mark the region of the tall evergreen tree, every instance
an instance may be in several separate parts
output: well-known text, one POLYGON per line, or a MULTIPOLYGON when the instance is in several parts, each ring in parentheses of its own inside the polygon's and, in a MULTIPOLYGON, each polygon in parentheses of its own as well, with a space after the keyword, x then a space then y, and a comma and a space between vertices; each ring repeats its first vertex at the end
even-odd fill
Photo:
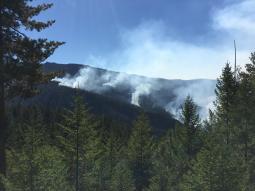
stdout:
POLYGON ((192 159, 195 155, 198 150, 200 145, 199 132, 200 125, 200 120, 198 112, 198 108, 196 104, 194 103, 193 99, 189 96, 188 95, 182 107, 181 116, 181 120, 185 129, 186 133, 185 138, 186 138, 185 143, 186 151, 190 159, 192 159))
POLYGON ((227 144, 230 142, 230 138, 233 133, 233 129, 230 128, 233 127, 234 114, 233 116, 236 101, 237 83, 233 72, 229 64, 230 63, 227 63, 222 72, 222 74, 218 80, 217 81, 215 93, 216 93, 216 99, 215 103, 216 109, 216 114, 218 122, 222 124, 221 126, 224 128, 223 130, 225 134, 225 138, 224 138, 227 144))
POLYGON ((239 146, 244 157, 246 162, 248 173, 250 190, 255 189, 255 172, 251 169, 255 169, 255 112, 254 114, 255 106, 255 53, 252 53, 250 59, 250 63, 245 65, 246 71, 241 72, 240 77, 240 84, 238 90, 238 103, 236 111, 236 115, 238 116, 238 120, 235 121, 238 127, 237 138, 239 146))
MULTIPOLYGON (((43 132, 43 128, 41 117, 34 109, 34 113, 30 116, 29 122, 26 122, 21 125, 19 130, 22 137, 20 138, 21 142, 19 142, 22 147, 20 148, 21 152, 19 156, 22 160, 20 165, 26 165, 24 166, 27 170, 26 174, 23 175, 23 177, 26 177, 26 181, 22 183, 24 183, 24 189, 27 185, 28 190, 33 191, 31 190, 35 190, 35 178, 37 175, 36 170, 37 172, 35 161, 35 154, 37 151, 40 145, 43 144, 43 136, 44 138, 43 132), (36 112, 37 114, 39 116, 36 116, 36 112), (21 163, 24 162, 24 164, 21 163)), ((16 153, 19 153, 17 149, 16 153)))
POLYGON ((241 76, 241 80, 238 91, 237 95, 238 97, 238 102, 236 108, 236 116, 237 120, 235 120, 235 125, 238 126, 237 135, 237 140, 243 152, 243 156, 247 162, 249 156, 251 143, 255 132, 253 129, 255 122, 254 118, 255 116, 254 112, 255 106, 254 107, 255 99, 255 86, 253 86, 247 75, 248 74, 242 73, 241 76))
POLYGON ((166 135, 162 137, 156 146, 153 151, 153 175, 150 180, 150 184, 149 189, 151 191, 157 190, 164 191, 175 191, 180 190, 179 185, 182 179, 183 174, 186 172, 186 168, 187 158, 186 151, 183 146, 183 142, 184 132, 182 127, 178 126, 176 128, 170 129, 166 135))
POLYGON ((65 155, 66 161, 70 166, 70 170, 69 170, 71 181, 74 186, 76 190, 81 190, 95 188, 99 188, 100 164, 99 160, 102 152, 102 147, 101 140, 97 131, 97 124, 91 115, 86 108, 81 97, 77 95, 74 100, 74 106, 73 110, 67 110, 65 115, 63 117, 63 121, 59 125, 61 128, 62 134, 58 137, 60 141, 62 149, 65 155))
POLYGON ((34 19, 34 17, 40 14, 40 12, 44 11, 50 8, 53 4, 44 4, 36 6, 32 6, 29 0, 16 0, 12 1, 6 0, 0 0, 0 10, 1 14, 0 19, 0 173, 5 174, 6 168, 5 150, 7 125, 6 119, 5 104, 7 96, 18 95, 29 96, 35 93, 35 84, 43 81, 43 76, 40 69, 41 65, 40 64, 48 58, 61 43, 53 41, 47 41, 47 39, 32 39, 22 32, 23 30, 38 31, 38 32, 52 25, 54 21, 41 22, 34 19))
MULTIPOLYGON (((123 127, 119 125, 115 122, 111 122, 108 127, 99 130, 104 134, 102 136, 104 144, 104 151, 103 156, 101 160, 103 161, 102 165, 104 168, 105 173, 104 174, 104 181, 106 186, 105 190, 110 190, 110 188, 114 180, 112 180, 118 177, 114 177, 116 174, 115 169, 117 168, 116 165, 125 156, 123 152, 122 154, 124 148, 125 140, 123 140, 118 132, 120 129, 121 131, 123 127)), ((126 166, 119 166, 119 168, 126 168, 126 166)))
POLYGON ((149 181, 151 177, 151 167, 152 163, 151 159, 152 151, 152 141, 151 128, 148 119, 145 115, 146 114, 142 113, 138 117, 134 123, 134 125, 132 131, 131 136, 128 143, 128 153, 132 171, 133 173, 133 177, 135 180, 135 186, 137 191, 141 191, 149 187, 149 181))
POLYGON ((183 179, 181 186, 182 190, 187 191, 191 190, 202 191, 233 191, 246 190, 247 174, 246 176, 244 164, 240 153, 235 150, 230 144, 225 144, 224 139, 224 135, 218 128, 214 128, 208 135, 206 139, 206 143, 200 151, 192 162, 191 168, 186 174, 183 179))

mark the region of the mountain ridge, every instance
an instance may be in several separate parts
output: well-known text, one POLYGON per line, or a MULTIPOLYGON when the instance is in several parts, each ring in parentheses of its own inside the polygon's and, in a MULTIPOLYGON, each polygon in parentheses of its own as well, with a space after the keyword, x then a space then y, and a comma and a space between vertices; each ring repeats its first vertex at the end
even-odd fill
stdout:
MULTIPOLYGON (((209 81, 215 83, 213 80, 201 80, 197 79, 193 80, 170 80, 158 78, 148 78, 143 76, 124 74, 124 78, 113 86, 109 86, 109 82, 114 82, 114 80, 118 80, 119 75, 123 75, 121 73, 93 67, 76 64, 68 64, 46 63, 42 67, 44 73, 55 72, 61 72, 62 74, 59 79, 64 79, 71 80, 73 82, 78 79, 82 79, 88 75, 86 79, 91 79, 88 81, 81 81, 85 84, 80 83, 80 95, 81 95, 93 114, 97 117, 105 117, 111 120, 117 120, 131 127, 132 123, 140 112, 145 112, 149 119, 154 131, 158 134, 162 134, 171 128, 174 128, 179 122, 174 114, 180 112, 180 106, 185 96, 179 97, 178 90, 182 91, 204 81, 205 81, 207 86, 209 81), (150 85, 149 92, 142 92, 139 96, 138 105, 132 103, 132 99, 140 87, 146 87, 146 83, 150 85), (84 85, 93 85, 95 89, 86 89, 84 85), (96 75, 94 78, 90 78, 90 74, 96 75), (168 105, 172 110, 167 110, 168 105), (104 88, 99 90, 95 88, 104 88)), ((23 102, 25 106, 36 104, 44 108, 49 109, 61 108, 63 109, 72 107, 73 99, 77 92, 72 86, 62 85, 60 81, 55 80, 39 87, 41 93, 38 95, 23 102)), ((194 87, 201 89, 201 87, 194 87)))
POLYGON ((176 116, 180 113, 180 106, 188 95, 192 96, 197 103, 201 110, 200 114, 204 119, 206 116, 209 108, 213 105, 212 103, 215 97, 214 92, 216 80, 205 79, 183 80, 170 80, 162 78, 150 78, 148 77, 111 71, 104 69, 92 67, 87 65, 65 64, 48 63, 43 66, 45 72, 55 72, 62 69, 64 74, 60 78, 54 79, 61 85, 74 88, 78 86, 82 89, 109 97, 112 97, 123 102, 130 103, 140 106, 144 109, 148 110, 152 110, 160 108, 176 116))
POLYGON ((151 77, 143 75, 126 73, 127 72, 122 72, 118 71, 110 70, 103 68, 96 67, 89 65, 85 64, 69 63, 63 64, 55 62, 45 62, 42 66, 44 72, 56 72, 58 68, 57 66, 68 73, 72 75, 74 75, 81 69, 85 67, 93 68, 93 69, 110 72, 113 73, 124 74, 126 75, 139 77, 143 78, 147 78, 157 80, 176 81, 191 81, 204 80, 208 80, 215 81, 216 79, 199 78, 191 79, 171 79, 156 77, 151 77), (73 67, 74 67, 73 71, 69 69, 73 67))

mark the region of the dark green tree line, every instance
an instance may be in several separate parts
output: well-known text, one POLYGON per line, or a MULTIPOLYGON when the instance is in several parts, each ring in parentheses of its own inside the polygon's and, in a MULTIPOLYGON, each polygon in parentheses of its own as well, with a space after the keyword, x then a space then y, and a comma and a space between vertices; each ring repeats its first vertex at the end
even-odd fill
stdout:
POLYGON ((47 79, 43 75, 40 69, 41 67, 41 63, 47 59, 52 54, 56 48, 62 44, 62 43, 54 41, 49 41, 46 39, 32 39, 23 32, 24 30, 35 31, 40 31, 51 26, 54 22, 53 20, 44 22, 37 21, 33 18, 42 12, 50 8, 53 4, 43 4, 36 6, 32 6, 29 0, 16 0, 12 1, 6 0, 0 0, 0 10, 1 14, 0 19, 0 90, 0 174, 6 174, 6 157, 5 152, 7 135, 6 106, 6 99, 17 95, 25 97, 33 95, 36 91, 36 84, 40 83, 47 79))
MULTIPOLYGON (((62 111, 60 107, 55 110, 45 111, 41 108, 21 105, 7 108, 6 102, 15 97, 23 98, 32 96, 38 93, 37 85, 49 81, 53 75, 44 75, 41 70, 41 65, 62 43, 45 39, 32 39, 26 35, 26 30, 39 32, 51 26, 55 21, 42 22, 33 19, 42 12, 50 8, 53 4, 32 5, 30 0, 1 0, 0 5, 0 23, 1 27, 0 33, 0 163, 1 185, 0 190, 14 191, 18 190, 33 191, 58 190, 69 191, 73 190, 80 191, 86 190, 97 191, 118 190, 129 191, 143 191, 147 190, 156 191, 183 191, 187 190, 202 191, 250 191, 255 190, 255 70, 255 53, 251 53, 250 62, 245 65, 245 70, 233 71, 229 62, 225 65, 220 76, 217 81, 215 92, 216 96, 215 108, 209 111, 208 119, 202 122, 199 115, 200 109, 189 95, 183 103, 179 121, 175 127, 169 130, 162 136, 153 134, 146 112, 142 111, 133 124, 123 124, 113 118, 107 121, 105 117, 92 115, 84 102, 83 98, 78 95, 74 98, 73 107, 62 111), (44 117, 41 113, 47 113, 44 117)), ((151 102, 147 102, 146 108, 152 110, 151 102)))

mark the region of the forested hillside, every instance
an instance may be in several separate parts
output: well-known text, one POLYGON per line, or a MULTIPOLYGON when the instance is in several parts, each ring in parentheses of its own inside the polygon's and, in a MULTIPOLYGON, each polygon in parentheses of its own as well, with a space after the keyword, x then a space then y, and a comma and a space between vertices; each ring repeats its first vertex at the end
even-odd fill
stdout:
POLYGON ((76 186, 81 190, 225 190, 254 190, 255 135, 254 126, 255 121, 254 112, 255 102, 253 93, 255 89, 254 79, 255 63, 254 54, 251 55, 251 63, 246 65, 247 72, 240 72, 236 78, 228 63, 217 80, 215 110, 210 112, 209 120, 201 121, 198 113, 198 109, 191 97, 187 97, 182 106, 181 117, 181 123, 170 129, 163 135, 159 136, 152 133, 151 124, 146 115, 141 110, 134 121, 131 129, 117 122, 98 118, 90 113, 78 89, 73 100, 73 106, 67 110, 57 111, 48 113, 49 117, 41 115, 48 111, 41 111, 39 107, 33 106, 17 108, 10 113, 11 122, 8 139, 7 156, 7 176, 3 179, 6 186, 11 190, 28 190, 32 187, 36 190, 75 190, 76 186))
MULTIPOLYGON (((40 31, 51 26, 55 21, 42 22, 34 20, 34 16, 50 8, 53 4, 45 4, 33 6, 26 0, 2 0, 0 4, 1 19, 0 40, 0 185, 0 191, 154 191, 255 191, 255 52, 251 53, 250 60, 243 70, 233 70, 228 62, 216 82, 214 109, 210 110, 208 118, 204 120, 201 119, 199 107, 191 96, 187 96, 181 106, 179 121, 175 120, 167 113, 161 109, 149 109, 145 107, 140 107, 106 96, 82 90, 59 86, 51 80, 64 75, 58 72, 58 68, 50 68, 43 71, 42 65, 47 59, 63 43, 44 39, 33 39, 25 34, 23 30, 31 30, 40 31)), ((80 65, 66 65, 73 76, 80 69, 80 65)))
MULTIPOLYGON (((118 121, 118 122, 130 127, 132 125, 132 121, 136 119, 136 117, 143 109, 139 107, 120 100, 116 99, 116 97, 111 97, 104 95, 102 95, 87 91, 68 87, 60 86, 55 82, 51 82, 45 85, 41 85, 39 88, 40 94, 37 95, 31 98, 25 99, 16 98, 11 100, 8 104, 11 108, 16 108, 17 106, 26 108, 35 105, 38 107, 40 107, 43 112, 42 114, 47 117, 51 117, 47 113, 52 111, 53 113, 57 110, 63 110, 63 108, 70 109, 73 105, 73 99, 78 91, 83 100, 86 104, 90 111, 90 113, 94 115, 98 118, 104 118, 108 120, 118 121)), ((157 134, 162 134, 170 128, 173 128, 178 121, 172 117, 170 113, 167 112, 160 108, 153 108, 155 109, 145 110, 144 111, 150 120, 153 130, 157 134)))
POLYGON ((183 80, 179 79, 150 78, 145 76, 134 75, 121 72, 112 71, 104 69, 92 67, 88 65, 68 64, 46 63, 42 66, 44 73, 57 72, 61 75, 53 79, 61 86, 64 86, 72 88, 77 88, 79 85, 79 89, 98 94, 116 101, 127 103, 141 107, 147 111, 154 111, 159 110, 166 111, 176 118, 178 118, 180 107, 186 96, 191 95, 199 107, 199 112, 202 116, 202 118, 206 118, 208 114, 208 110, 215 98, 214 90, 216 84, 216 80, 204 79, 183 80))

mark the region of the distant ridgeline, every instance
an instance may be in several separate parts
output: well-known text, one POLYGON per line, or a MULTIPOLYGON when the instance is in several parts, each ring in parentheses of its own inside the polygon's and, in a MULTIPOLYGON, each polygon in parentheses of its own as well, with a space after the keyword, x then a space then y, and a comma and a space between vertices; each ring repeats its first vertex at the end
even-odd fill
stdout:
POLYGON ((180 107, 187 95, 191 95, 195 101, 200 107, 200 113, 202 118, 207 116, 207 111, 214 98, 214 94, 215 80, 169 80, 157 78, 150 78, 134 75, 130 75, 82 65, 74 64, 65 64, 47 63, 42 66, 45 73, 54 72, 61 72, 62 76, 54 80, 46 85, 42 85, 40 94, 28 100, 22 101, 23 105, 27 106, 35 103, 46 110, 69 108, 72 106, 73 98, 77 92, 75 88, 79 87, 79 94, 83 97, 85 102, 93 113, 98 117, 122 122, 130 126, 132 122, 142 110, 146 112, 153 128, 158 133, 166 132, 164 130, 174 127, 178 121, 178 115, 180 111, 180 107))
POLYGON ((214 90, 215 88, 216 80, 199 79, 195 80, 170 80, 158 78, 151 78, 135 75, 110 71, 103 69, 91 67, 86 65, 68 64, 63 65, 63 64, 48 63, 44 65, 44 72, 63 71, 63 76, 54 80, 60 83, 59 85, 75 88, 79 87, 80 89, 106 96, 124 102, 139 106, 148 111, 162 110, 171 113, 176 118, 178 118, 180 111, 180 106, 188 95, 190 95, 198 105, 200 114, 202 118, 206 118, 208 115, 208 109, 212 107, 215 96, 214 90))
MULTIPOLYGON (((85 102, 89 109, 96 117, 110 121, 115 121, 124 126, 131 126, 133 122, 142 111, 144 111, 150 120, 150 123, 155 133, 158 134, 164 133, 167 129, 172 128, 179 122, 175 119, 166 111, 159 107, 144 107, 145 111, 138 106, 130 103, 126 97, 127 92, 123 93, 122 90, 118 89, 115 92, 114 87, 110 90, 103 93, 83 89, 82 83, 80 87, 78 94, 83 97, 85 102)), ((48 84, 40 86, 40 94, 34 97, 24 100, 15 99, 10 105, 15 108, 18 104, 19 107, 26 107, 34 105, 39 106, 48 119, 49 121, 53 121, 56 116, 49 116, 49 113, 53 113, 57 111, 60 111, 66 108, 68 109, 73 106, 73 99, 77 93, 77 89, 72 88, 64 86, 60 86, 58 83, 53 81, 48 84)), ((50 72, 62 72, 64 77, 66 73, 72 76, 77 76, 80 69, 85 67, 83 65, 73 64, 62 64, 48 63, 43 66, 43 71, 47 73, 50 72)), ((100 69, 96 69, 99 74, 103 75, 106 70, 100 69)))
POLYGON ((65 64, 47 63, 43 65, 43 72, 62 72, 62 76, 55 79, 50 83, 41 87, 41 93, 37 96, 27 101, 26 104, 35 102, 40 104, 42 107, 55 108, 61 107, 62 108, 71 106, 73 98, 77 91, 73 88, 79 87, 79 93, 83 96, 86 103, 92 112, 98 116, 121 121, 125 123, 130 124, 141 110, 141 107, 148 114, 151 124, 157 132, 164 132, 166 129, 174 127, 177 121, 180 110, 180 106, 183 102, 187 95, 191 95, 200 107, 200 113, 202 118, 207 116, 207 111, 214 99, 214 94, 215 80, 169 80, 157 78, 150 78, 134 75, 125 74, 92 67, 86 65, 72 64, 65 64))

